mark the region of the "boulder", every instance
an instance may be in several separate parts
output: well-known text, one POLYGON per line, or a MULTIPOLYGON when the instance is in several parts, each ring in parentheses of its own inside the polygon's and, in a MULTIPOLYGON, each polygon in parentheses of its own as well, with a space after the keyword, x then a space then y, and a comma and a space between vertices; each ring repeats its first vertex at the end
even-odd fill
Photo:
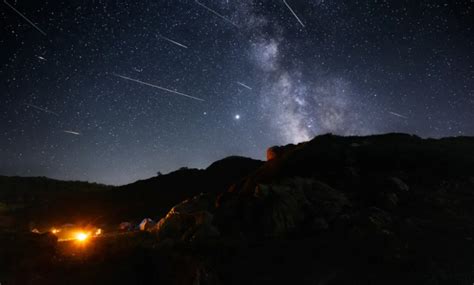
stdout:
POLYGON ((338 216, 345 208, 349 208, 351 204, 345 193, 340 191, 336 190, 328 185, 319 181, 311 180, 305 183, 309 183, 306 189, 305 193, 309 202, 316 211, 317 215, 324 217, 328 220, 332 220, 338 216))
POLYGON ((408 193, 410 190, 409 186, 399 178, 395 177, 389 177, 387 181, 387 190, 392 191, 399 194, 408 193))
POLYGON ((399 199, 397 195, 397 194, 390 192, 382 192, 378 195, 377 200, 377 205, 384 209, 389 210, 394 210, 398 205, 399 199))
POLYGON ((375 207, 370 207, 367 214, 363 216, 363 220, 362 225, 366 230, 370 235, 370 233, 382 235, 391 234, 393 221, 391 215, 387 212, 379 208, 375 207))
POLYGON ((266 155, 267 161, 274 159, 281 153, 279 147, 274 146, 267 149, 266 155))
POLYGON ((185 200, 178 204, 173 207, 170 211, 172 213, 188 214, 191 213, 206 210, 212 205, 212 201, 211 201, 209 196, 205 194, 201 193, 202 194, 197 195, 190 199, 185 200))
POLYGON ((286 185, 257 185, 254 196, 260 200, 259 207, 262 214, 261 220, 263 229, 266 235, 276 236, 293 231, 297 226, 301 224, 304 218, 303 207, 302 205, 306 203, 306 199, 301 189, 290 187, 286 185))
POLYGON ((190 228, 193 227, 193 217, 188 214, 184 214, 174 213, 170 211, 167 215, 158 222, 155 227, 154 230, 157 234, 160 240, 167 240, 165 239, 177 240, 181 239, 182 235, 190 228))
POLYGON ((338 191, 323 183, 313 179, 302 178, 294 177, 296 178, 288 179, 279 184, 272 184, 270 185, 260 184, 256 187, 253 195, 257 200, 255 207, 259 217, 250 216, 248 223, 253 223, 259 219, 265 235, 274 236, 280 236, 294 231, 300 229, 305 224, 323 231, 328 228, 330 223, 343 211, 345 207, 350 207, 350 203, 344 193, 338 191))
POLYGON ((160 239, 163 240, 168 239, 190 241, 199 240, 219 236, 219 232, 217 228, 212 225, 213 219, 213 215, 209 212, 209 208, 212 206, 212 202, 209 196, 202 194, 182 202, 171 209, 166 216, 157 223, 154 229, 160 239))
POLYGON ((118 229, 122 231, 129 231, 133 229, 133 227, 131 223, 129 222, 123 222, 119 224, 118 229))
POLYGON ((267 159, 267 161, 272 160, 278 157, 281 157, 283 154, 292 149, 296 146, 292 144, 288 144, 290 145, 282 146, 275 146, 268 148, 266 153, 267 159))
POLYGON ((153 229, 156 223, 151 219, 150 218, 146 218, 142 220, 142 221, 139 225, 139 229, 142 231, 147 231, 153 229))
POLYGON ((220 232, 217 228, 210 224, 204 224, 197 227, 192 235, 189 239, 191 241, 201 241, 206 240, 212 238, 216 238, 220 236, 220 232))

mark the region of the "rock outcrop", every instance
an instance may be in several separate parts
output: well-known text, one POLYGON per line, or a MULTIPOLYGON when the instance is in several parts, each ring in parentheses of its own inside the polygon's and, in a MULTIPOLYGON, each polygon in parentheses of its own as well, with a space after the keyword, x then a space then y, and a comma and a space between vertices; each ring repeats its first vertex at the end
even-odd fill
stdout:
POLYGON ((256 186, 254 194, 255 202, 254 201, 255 212, 261 212, 259 216, 250 218, 256 222, 260 222, 265 235, 274 236, 279 236, 291 233, 298 230, 306 230, 309 223, 313 229, 326 229, 328 226, 328 222, 332 222, 346 207, 350 207, 350 202, 344 193, 338 191, 319 181, 312 179, 296 178, 286 180, 279 184, 260 184, 256 186))
POLYGON ((212 224, 213 220, 213 216, 209 211, 213 204, 211 198, 207 195, 202 194, 191 198, 193 199, 186 200, 175 206, 167 213, 167 215, 158 222, 153 230, 156 233, 160 240, 173 240, 194 241, 217 237, 219 236, 219 230, 212 224))

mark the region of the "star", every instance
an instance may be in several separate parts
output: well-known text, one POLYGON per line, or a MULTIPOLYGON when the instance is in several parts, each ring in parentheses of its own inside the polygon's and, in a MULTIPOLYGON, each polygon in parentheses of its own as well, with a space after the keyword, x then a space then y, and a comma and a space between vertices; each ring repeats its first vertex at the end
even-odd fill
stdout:
POLYGON ((403 9, 377 4, 358 5, 349 0, 341 1, 227 1, 126 1, 112 10, 115 15, 128 15, 118 22, 102 15, 113 7, 104 3, 76 7, 73 1, 41 1, 33 5, 24 4, 17 7, 16 1, 8 0, 2 4, 7 12, 2 14, 5 30, 0 40, 0 90, 0 135, 6 139, 0 139, 0 175, 24 175, 47 176, 70 180, 85 180, 118 185, 149 177, 158 171, 169 172, 184 166, 205 168, 209 162, 235 153, 263 160, 269 143, 282 145, 307 141, 320 134, 359 135, 387 132, 402 132, 427 137, 474 135, 474 107, 471 47, 474 43, 471 27, 472 10, 469 1, 451 1, 448 7, 426 1, 422 4, 404 2, 403 9), (451 11, 466 11, 455 18, 451 11), (420 22, 417 15, 432 15, 420 22), (184 148, 189 152, 176 158, 173 153, 183 154, 184 148), (45 165, 45 152, 52 158, 45 165), (387 34, 391 43, 387 47, 387 34))

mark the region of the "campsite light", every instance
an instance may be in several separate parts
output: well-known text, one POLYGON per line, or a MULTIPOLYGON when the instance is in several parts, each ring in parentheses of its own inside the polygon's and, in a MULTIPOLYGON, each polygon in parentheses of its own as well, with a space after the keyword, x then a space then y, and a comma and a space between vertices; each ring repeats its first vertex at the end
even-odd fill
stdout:
POLYGON ((78 232, 77 234, 76 232, 75 239, 80 242, 84 242, 89 238, 89 234, 82 232, 78 232))

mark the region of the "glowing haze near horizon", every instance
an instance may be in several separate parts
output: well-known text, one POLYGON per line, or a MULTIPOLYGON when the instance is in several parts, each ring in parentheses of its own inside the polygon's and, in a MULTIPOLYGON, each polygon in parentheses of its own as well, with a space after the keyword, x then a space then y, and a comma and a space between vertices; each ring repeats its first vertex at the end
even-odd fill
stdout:
POLYGON ((286 0, 294 13, 281 1, 188 0, 130 1, 11 1, 6 2, 31 21, 39 31, 3 1, 0 11, 1 30, 0 49, 0 175, 45 176, 62 179, 86 180, 111 184, 122 184, 185 166, 204 168, 214 161, 230 155, 240 155, 263 159, 267 146, 299 142, 327 132, 344 135, 360 135, 389 132, 405 132, 427 137, 474 135, 473 2, 469 1, 344 1, 286 0))

